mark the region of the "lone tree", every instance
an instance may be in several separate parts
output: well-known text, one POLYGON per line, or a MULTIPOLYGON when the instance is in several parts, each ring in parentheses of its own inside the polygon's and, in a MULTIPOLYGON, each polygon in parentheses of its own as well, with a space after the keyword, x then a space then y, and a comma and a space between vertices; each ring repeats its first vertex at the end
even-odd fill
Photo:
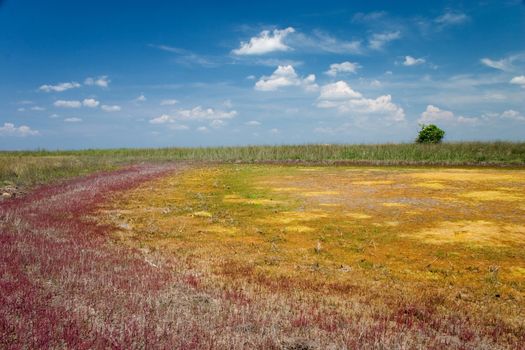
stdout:
POLYGON ((422 124, 417 138, 416 139, 416 143, 429 143, 436 144, 441 142, 446 132, 433 124, 427 125, 422 124))

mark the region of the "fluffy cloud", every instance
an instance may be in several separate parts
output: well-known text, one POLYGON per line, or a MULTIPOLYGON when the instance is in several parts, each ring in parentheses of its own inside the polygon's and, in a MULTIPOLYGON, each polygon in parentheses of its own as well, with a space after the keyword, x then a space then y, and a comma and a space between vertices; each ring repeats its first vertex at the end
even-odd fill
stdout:
POLYGON ((227 111, 218 110, 213 108, 202 108, 200 105, 191 109, 183 109, 179 110, 173 115, 164 114, 158 117, 154 118, 149 121, 152 124, 157 124, 174 123, 180 120, 188 121, 197 120, 195 121, 210 120, 214 121, 218 120, 231 119, 237 115, 237 111, 233 110, 227 111))
POLYGON ((452 122, 455 118, 454 113, 450 111, 442 110, 437 107, 432 105, 428 105, 425 111, 421 115, 420 119, 417 121, 420 123, 426 124, 430 123, 443 121, 444 122, 452 122))
POLYGON ((525 76, 523 75, 519 76, 517 76, 511 79, 510 82, 512 84, 520 85, 523 88, 525 88, 525 76))
POLYGON ((441 122, 445 123, 474 124, 479 122, 479 118, 466 117, 462 116, 456 117, 453 112, 441 109, 435 106, 431 105, 427 105, 427 109, 423 112, 418 120, 419 123, 424 124, 436 123, 441 122))
POLYGON ((63 83, 60 83, 56 85, 43 85, 39 87, 40 92, 41 91, 48 92, 62 92, 71 89, 75 88, 79 88, 81 86, 79 83, 75 82, 67 82, 63 83))
POLYGON ((286 66, 280 66, 273 72, 271 76, 263 76, 256 82, 255 87, 256 90, 265 91, 275 91, 282 87, 295 86, 299 86, 308 91, 314 91, 318 89, 318 86, 315 82, 316 78, 314 74, 310 74, 305 78, 300 78, 295 71, 292 65, 288 65, 286 66))
POLYGON ((442 15, 434 19, 434 22, 442 26, 453 25, 461 24, 469 20, 469 18, 466 14, 457 12, 447 12, 442 15))
POLYGON ((82 119, 77 117, 68 117, 70 118, 66 118, 65 117, 64 122, 71 123, 75 123, 82 122, 82 119))
POLYGON ((338 82, 326 85, 321 88, 321 92, 317 102, 318 108, 336 108, 339 112, 344 114, 365 115, 377 115, 383 117, 387 120, 397 122, 405 121, 404 109, 393 103, 390 95, 383 95, 373 99, 366 98, 360 93, 354 90, 344 81, 338 81, 338 82))
POLYGON ((421 58, 415 58, 411 56, 405 56, 405 61, 404 59, 403 65, 408 66, 413 66, 425 63, 425 59, 421 58))
POLYGON ((358 63, 354 63, 347 61, 344 62, 331 64, 329 70, 325 72, 327 74, 334 77, 339 73, 356 73, 357 69, 361 67, 358 63))
POLYGON ((82 103, 84 107, 96 108, 99 104, 100 102, 94 99, 90 98, 88 99, 84 99, 82 103))
POLYGON ((351 88, 345 81, 340 81, 330 84, 324 85, 321 89, 319 100, 319 103, 324 104, 319 107, 326 108, 332 107, 329 103, 338 103, 339 101, 353 99, 358 99, 362 98, 362 95, 351 88))
POLYGON ((259 55, 277 51, 287 51, 292 49, 284 43, 284 39, 291 33, 295 32, 295 28, 289 27, 281 30, 279 29, 274 29, 273 31, 265 30, 261 32, 258 36, 251 38, 249 42, 241 42, 240 47, 232 51, 233 54, 238 55, 259 55))
POLYGON ((29 126, 23 125, 17 127, 12 123, 4 123, 4 125, 0 127, 0 135, 5 136, 19 136, 21 137, 38 135, 39 131, 31 129, 29 126))
POLYGON ((121 107, 117 105, 102 105, 101 108, 103 111, 108 112, 117 112, 121 110, 121 107))
POLYGON ((383 48, 383 46, 390 42, 401 38, 401 34, 400 31, 396 31, 392 32, 380 33, 373 34, 371 38, 369 40, 369 47, 372 49, 378 50, 383 48))
POLYGON ((160 103, 161 107, 162 106, 174 105, 178 103, 179 101, 175 99, 165 99, 167 100, 162 100, 160 103))
POLYGON ((108 87, 110 82, 111 82, 108 78, 108 76, 104 75, 105 76, 93 77, 89 77, 85 79, 84 84, 90 86, 95 86, 104 87, 104 88, 108 87))
POLYGON ((63 108, 79 108, 83 105, 82 104, 80 101, 76 100, 58 100, 54 102, 54 106, 56 107, 63 108))
POLYGON ((261 124, 260 122, 253 120, 251 121, 249 121, 245 123, 245 125, 250 126, 260 126, 261 124))
POLYGON ((509 119, 519 121, 525 121, 525 116, 520 113, 520 112, 513 110, 506 110, 499 116, 504 119, 509 119))

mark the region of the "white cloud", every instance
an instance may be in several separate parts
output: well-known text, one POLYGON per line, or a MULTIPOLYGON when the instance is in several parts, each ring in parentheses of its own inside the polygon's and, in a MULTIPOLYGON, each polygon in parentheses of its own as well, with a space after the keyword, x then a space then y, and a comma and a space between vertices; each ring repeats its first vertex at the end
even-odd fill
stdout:
POLYGON ((523 75, 519 76, 517 76, 512 78, 510 81, 511 85, 512 84, 520 85, 523 88, 525 88, 525 76, 523 75))
POLYGON ((383 95, 373 99, 366 98, 360 93, 354 90, 344 81, 338 81, 338 82, 326 85, 321 88, 321 92, 317 102, 317 107, 322 108, 336 108, 341 114, 362 115, 377 115, 383 117, 387 120, 397 122, 405 121, 405 114, 403 109, 392 102, 391 95, 383 95))
POLYGON ((173 117, 166 114, 164 114, 160 116, 152 119, 149 122, 152 124, 162 124, 170 122, 175 119, 173 117))
POLYGON ((346 82, 342 81, 338 81, 338 82, 325 85, 321 88, 320 97, 319 96, 320 103, 330 103, 343 100, 356 99, 362 98, 362 95, 351 88, 346 82))
POLYGON ((0 135, 5 136, 19 136, 21 137, 38 135, 39 131, 31 129, 29 126, 23 125, 17 127, 12 123, 4 123, 4 125, 0 127, 0 135))
POLYGON ((95 86, 104 87, 104 88, 108 87, 110 82, 111 82, 108 78, 108 76, 104 75, 105 76, 94 77, 96 78, 90 77, 86 78, 84 82, 85 85, 91 86, 95 86))
POLYGON ((143 102, 147 100, 144 94, 139 95, 136 99, 135 97, 134 102, 143 102))
POLYGON ((275 128, 271 128, 273 129, 270 129, 270 133, 274 134, 278 134, 280 133, 280 129, 275 128))
POLYGON ((299 86, 308 91, 314 91, 318 89, 318 85, 314 82, 316 78, 314 74, 310 74, 304 79, 299 77, 291 64, 286 66, 280 66, 273 72, 271 76, 263 76, 256 82, 255 87, 256 90, 265 91, 275 91, 282 87, 295 86, 299 86))
POLYGON ((295 28, 289 27, 281 30, 279 29, 274 29, 273 31, 265 30, 261 32, 258 36, 251 38, 249 42, 241 42, 239 48, 232 51, 233 54, 238 55, 259 55, 277 51, 287 51, 292 49, 284 43, 284 39, 291 33, 295 32, 295 28))
POLYGON ((85 107, 96 108, 99 104, 100 102, 94 99, 90 98, 88 99, 84 99, 82 103, 85 107))
POLYGON ((61 117, 57 114, 52 114, 48 116, 50 117, 48 118, 55 119, 61 117))
POLYGON ((208 132, 209 130, 208 128, 204 126, 201 126, 196 129, 196 130, 200 132, 208 132))
POLYGON ((419 123, 426 124, 430 123, 443 121, 444 122, 450 122, 454 121, 455 117, 453 112, 444 110, 432 105, 428 105, 425 111, 421 115, 420 119, 418 121, 419 123))
POLYGON ((44 111, 45 109, 45 108, 38 106, 34 106, 30 107, 30 110, 35 111, 44 111))
POLYGON ((334 77, 339 73, 356 73, 357 69, 361 67, 358 63, 354 63, 347 61, 344 62, 331 64, 329 70, 325 72, 327 74, 334 77))
POLYGON ((434 19, 434 22, 442 26, 451 25, 461 24, 469 20, 469 18, 466 14, 457 12, 447 12, 442 15, 434 19))
POLYGON ((74 100, 58 100, 54 102, 54 106, 56 107, 63 108, 79 108, 83 105, 82 104, 80 101, 74 100))
POLYGON ((117 105, 102 105, 101 108, 103 111, 108 112, 117 112, 121 110, 121 107, 117 105))
POLYGON ((175 99, 164 99, 166 100, 162 100, 160 104, 161 106, 174 105, 178 103, 179 103, 179 101, 175 99))
POLYGON ((215 128, 220 128, 226 125, 226 122, 224 120, 218 119, 214 119, 216 120, 212 120, 210 124, 210 127, 215 128))
POLYGON ((77 117, 68 117, 70 118, 66 118, 65 117, 64 122, 70 123, 73 123, 82 122, 82 119, 77 117))
POLYGON ((302 49, 317 52, 326 52, 338 54, 358 54, 362 53, 361 41, 357 40, 347 41, 336 38, 327 33, 317 30, 310 35, 307 35, 300 33, 295 34, 290 40, 296 49, 302 49))
POLYGON ((170 129, 178 131, 188 130, 190 128, 186 125, 180 124, 173 124, 169 126, 170 129))
POLYGON ((520 112, 513 110, 506 110, 499 116, 504 119, 509 119, 519 121, 525 121, 525 116, 520 113, 520 112))
POLYGON ((479 118, 469 117, 462 116, 456 117, 453 112, 441 109, 435 106, 431 105, 427 105, 427 109, 423 112, 418 120, 418 123, 423 124, 438 123, 440 122, 450 124, 450 123, 469 124, 476 124, 480 121, 479 118))
POLYGON ((254 126, 254 127, 262 125, 261 124, 261 123, 257 121, 253 120, 251 121, 249 121, 245 123, 245 125, 250 126, 254 126))
POLYGON ((483 58, 480 62, 487 66, 492 68, 505 71, 510 70, 509 66, 510 62, 506 59, 497 60, 493 60, 488 58, 483 58))
POLYGON ((202 108, 200 105, 191 109, 183 109, 179 110, 173 115, 164 114, 158 117, 149 120, 150 124, 157 124, 174 123, 178 120, 183 120, 187 121, 196 120, 200 121, 205 120, 215 120, 232 119, 237 115, 237 111, 233 110, 227 111, 218 110, 213 108, 202 108))
POLYGON ((395 31, 393 32, 379 33, 373 34, 371 38, 369 40, 369 48, 377 50, 382 49, 384 45, 394 40, 400 39, 401 35, 400 31, 395 31))
POLYGON ((62 92, 71 89, 75 88, 79 88, 81 86, 79 83, 75 82, 67 82, 63 83, 60 83, 56 85, 43 85, 39 87, 39 90, 46 92, 62 92))
POLYGON ((411 56, 405 56, 405 61, 404 59, 403 65, 408 66, 413 66, 425 63, 425 59, 421 58, 415 58, 411 56))

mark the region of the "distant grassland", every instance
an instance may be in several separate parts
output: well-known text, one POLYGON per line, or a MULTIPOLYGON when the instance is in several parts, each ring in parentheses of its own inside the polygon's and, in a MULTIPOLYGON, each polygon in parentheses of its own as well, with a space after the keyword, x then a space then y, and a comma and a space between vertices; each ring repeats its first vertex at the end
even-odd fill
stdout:
POLYGON ((49 182, 58 179, 76 176, 100 170, 110 170, 124 165, 140 162, 173 161, 177 160, 223 162, 300 162, 333 164, 424 165, 446 165, 450 166, 471 165, 498 166, 525 166, 525 142, 462 142, 460 143, 446 143, 435 145, 413 144, 340 145, 321 145, 317 144, 276 146, 211 147, 193 148, 93 149, 74 151, 49 151, 45 150, 31 151, 0 152, 0 183, 28 186, 49 182))

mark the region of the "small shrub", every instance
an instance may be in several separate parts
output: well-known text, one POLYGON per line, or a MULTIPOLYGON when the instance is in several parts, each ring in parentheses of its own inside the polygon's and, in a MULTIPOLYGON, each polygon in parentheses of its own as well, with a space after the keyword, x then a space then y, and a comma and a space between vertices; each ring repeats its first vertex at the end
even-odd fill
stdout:
POLYGON ((419 143, 431 143, 436 144, 441 142, 446 132, 433 124, 427 125, 422 124, 416 142, 419 143))

